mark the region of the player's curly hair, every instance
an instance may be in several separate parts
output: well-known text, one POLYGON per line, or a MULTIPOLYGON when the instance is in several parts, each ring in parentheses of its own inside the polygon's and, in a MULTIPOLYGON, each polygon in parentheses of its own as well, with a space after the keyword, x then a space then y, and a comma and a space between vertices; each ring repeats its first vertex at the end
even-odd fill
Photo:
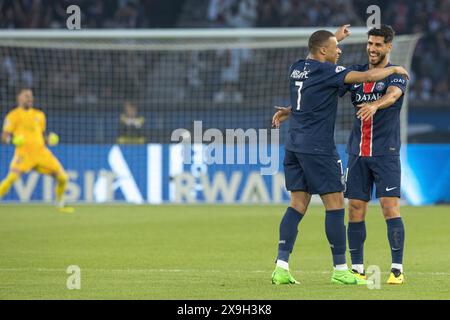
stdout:
POLYGON ((393 41, 395 34, 395 33, 394 29, 390 26, 385 24, 381 24, 380 27, 381 28, 373 28, 368 31, 368 36, 379 36, 384 37, 384 42, 386 43, 390 43, 393 41))

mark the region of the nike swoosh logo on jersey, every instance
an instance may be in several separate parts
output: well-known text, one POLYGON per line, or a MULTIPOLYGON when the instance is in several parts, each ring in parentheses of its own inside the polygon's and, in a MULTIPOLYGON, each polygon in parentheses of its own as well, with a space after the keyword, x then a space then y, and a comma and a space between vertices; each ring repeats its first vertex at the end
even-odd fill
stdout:
POLYGON ((354 84, 354 87, 355 89, 361 86, 361 84, 354 84))
POLYGON ((397 188, 397 187, 390 188, 386 187, 386 191, 388 192, 397 188))

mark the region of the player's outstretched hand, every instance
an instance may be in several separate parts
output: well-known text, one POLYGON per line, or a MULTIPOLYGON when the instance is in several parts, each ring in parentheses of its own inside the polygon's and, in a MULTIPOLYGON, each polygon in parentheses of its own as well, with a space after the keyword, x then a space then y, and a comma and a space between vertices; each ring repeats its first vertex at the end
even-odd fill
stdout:
POLYGON ((377 111, 378 109, 379 108, 374 105, 370 103, 365 103, 357 105, 358 108, 360 108, 357 112, 357 117, 361 119, 361 121, 364 121, 372 117, 377 111))
POLYGON ((350 29, 349 31, 350 24, 346 24, 338 28, 336 32, 335 31, 335 35, 338 41, 339 42, 343 40, 351 34, 350 29))
POLYGON ((49 146, 56 146, 59 142, 59 137, 56 133, 50 132, 52 133, 49 133, 47 140, 49 146))
POLYGON ((13 142, 11 143, 17 147, 21 147, 25 142, 25 140, 23 136, 21 135, 14 135, 11 142, 13 142))
POLYGON ((396 69, 395 73, 405 76, 408 81, 409 79, 409 74, 407 70, 404 67, 398 66, 395 67, 396 69))
POLYGON ((272 121, 272 127, 277 128, 279 128, 281 123, 282 122, 286 120, 289 116, 291 112, 291 106, 287 107, 283 107, 275 106, 275 109, 279 110, 274 114, 272 121))

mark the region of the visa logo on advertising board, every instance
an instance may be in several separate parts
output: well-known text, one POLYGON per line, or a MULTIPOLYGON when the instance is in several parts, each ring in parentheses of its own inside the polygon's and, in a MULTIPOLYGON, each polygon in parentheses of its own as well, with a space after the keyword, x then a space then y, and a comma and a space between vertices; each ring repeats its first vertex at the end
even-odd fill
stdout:
MULTIPOLYGON (((204 155, 209 150, 205 144, 193 144, 191 149, 192 163, 188 164, 183 163, 184 146, 180 144, 173 145, 151 144, 139 146, 110 145, 106 146, 63 145, 53 150, 69 174, 70 180, 66 194, 66 201, 94 203, 123 202, 142 204, 146 203, 157 204, 169 202, 178 203, 193 203, 197 202, 222 203, 263 203, 288 201, 288 195, 284 185, 284 177, 282 172, 264 176, 260 174, 261 165, 257 163, 236 165, 207 165, 204 155)), ((12 192, 3 200, 25 202, 38 201, 51 202, 54 198, 53 178, 33 172, 22 177, 15 185, 12 192)), ((6 175, 9 163, 3 160, 0 164, 0 172, 2 176, 6 175)), ((2 153, 1 159, 12 159, 12 149, 2 153)), ((257 151, 247 146, 245 157, 249 158, 249 154, 257 151)))
MULTIPOLYGON (((66 195, 68 201, 92 203, 125 202, 139 204, 186 203, 270 203, 286 202, 290 199, 284 185, 283 168, 271 175, 261 175, 261 164, 205 164, 204 151, 210 151, 205 144, 193 144, 190 148, 192 160, 189 165, 183 161, 183 144, 150 144, 141 146, 109 145, 62 145, 52 150, 65 167, 70 177, 70 181, 66 195)), ((417 205, 450 202, 450 170, 439 170, 450 167, 450 145, 409 145, 402 148, 402 196, 409 204, 417 205), (433 163, 428 162, 433 157, 433 163)), ((51 202, 54 198, 54 184, 52 178, 31 173, 22 177, 2 202, 51 202)), ((14 150, 9 146, 0 146, 0 179, 6 176, 14 150)), ((345 166, 346 162, 345 145, 338 145, 338 150, 345 166)), ((247 146, 245 156, 258 151, 247 146)), ((284 159, 284 150, 280 147, 279 158, 284 159)))

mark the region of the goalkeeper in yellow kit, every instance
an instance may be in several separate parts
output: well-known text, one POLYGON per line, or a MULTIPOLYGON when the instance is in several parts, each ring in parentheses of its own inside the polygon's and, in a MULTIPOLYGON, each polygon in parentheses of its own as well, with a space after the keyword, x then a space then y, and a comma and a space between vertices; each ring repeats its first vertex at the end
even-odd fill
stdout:
POLYGON ((45 114, 41 111, 33 108, 33 93, 31 89, 26 88, 19 91, 17 97, 18 106, 7 114, 3 125, 2 140, 3 143, 12 143, 15 147, 15 153, 10 165, 10 170, 7 176, 0 184, 0 199, 6 195, 14 183, 23 174, 27 173, 32 170, 36 170, 39 174, 51 175, 56 181, 56 187, 55 191, 59 209, 63 212, 73 212, 73 208, 65 207, 63 196, 68 182, 68 176, 61 164, 46 145, 53 146, 57 145, 59 141, 58 137, 54 132, 46 136, 46 119, 45 114))

